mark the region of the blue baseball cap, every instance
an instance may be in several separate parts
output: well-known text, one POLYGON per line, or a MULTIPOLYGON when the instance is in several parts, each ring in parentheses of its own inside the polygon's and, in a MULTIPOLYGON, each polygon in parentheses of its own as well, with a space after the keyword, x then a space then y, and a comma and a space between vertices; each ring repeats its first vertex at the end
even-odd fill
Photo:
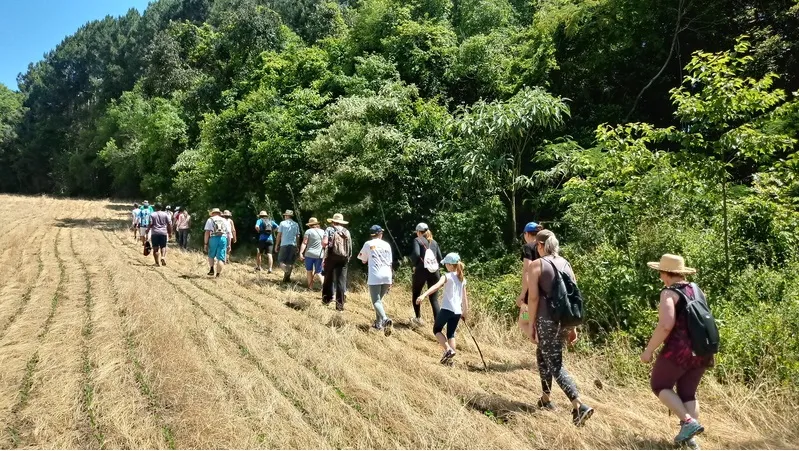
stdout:
POLYGON ((538 223, 534 222, 530 222, 525 225, 524 229, 524 233, 535 233, 540 230, 539 227, 540 227, 538 223))
POLYGON ((448 253, 441 262, 443 264, 453 264, 453 265, 458 263, 461 261, 460 256, 456 253, 448 253))
POLYGON ((382 233, 383 231, 382 227, 378 225, 373 225, 370 229, 370 234, 373 236, 382 233))

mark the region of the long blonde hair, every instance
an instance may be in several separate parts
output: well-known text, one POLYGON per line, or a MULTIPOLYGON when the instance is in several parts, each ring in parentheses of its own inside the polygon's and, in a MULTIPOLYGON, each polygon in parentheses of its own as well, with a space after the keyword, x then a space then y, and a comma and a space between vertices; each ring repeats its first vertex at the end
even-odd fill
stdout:
POLYGON ((432 233, 429 229, 424 232, 423 231, 423 236, 428 242, 432 242, 433 240, 433 235, 432 233))
POLYGON ((459 280, 459 281, 463 282, 465 279, 464 273, 465 269, 465 264, 461 261, 457 262, 459 263, 453 264, 449 264, 448 262, 447 266, 454 266, 456 274, 459 280))

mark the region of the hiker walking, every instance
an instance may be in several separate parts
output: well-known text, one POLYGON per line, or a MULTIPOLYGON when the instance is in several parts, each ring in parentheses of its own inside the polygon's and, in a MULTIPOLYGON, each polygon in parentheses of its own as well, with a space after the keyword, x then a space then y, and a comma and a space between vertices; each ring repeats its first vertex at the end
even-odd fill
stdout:
POLYGON ((144 200, 140 208, 138 219, 140 238, 141 236, 142 245, 146 247, 146 244, 149 240, 148 233, 150 222, 151 215, 154 213, 153 207, 150 206, 148 201, 144 200))
POLYGON ((208 257, 209 269, 208 276, 214 276, 219 277, 226 261, 228 247, 227 240, 229 232, 228 227, 228 222, 221 216, 221 212, 217 207, 210 211, 210 216, 205 224, 204 231, 204 249, 207 253, 208 257))
POLYGON ((534 324, 530 319, 528 308, 527 280, 529 273, 534 261, 540 257, 537 248, 536 234, 544 228, 536 222, 530 222, 525 225, 522 235, 523 244, 522 249, 522 259, 523 265, 521 283, 521 293, 518 298, 523 300, 523 304, 520 308, 518 322, 518 326, 524 335, 534 341, 531 331, 534 324))
MULTIPOLYGON (((411 319, 411 324, 417 326, 423 326, 424 322, 421 317, 421 306, 416 302, 426 283, 429 288, 435 285, 440 279, 439 262, 443 257, 438 243, 434 241, 432 233, 426 223, 419 223, 415 230, 416 235, 411 248, 410 260, 413 265, 412 288, 412 305, 414 309, 415 317, 411 319)), ((440 309, 437 292, 433 291, 429 296, 431 306, 433 313, 433 318, 437 318, 440 309)))
POLYGON ((138 237, 139 231, 139 213, 140 211, 139 204, 134 202, 133 207, 131 211, 131 220, 132 222, 131 229, 133 232, 134 241, 136 241, 138 237))
MULTIPOLYGON (((568 276, 572 282, 576 280, 570 263, 559 255, 559 243, 554 233, 549 230, 542 230, 536 234, 537 251, 542 257, 529 267, 526 288, 529 312, 536 315, 530 338, 538 342, 536 357, 543 394, 538 402, 538 407, 550 410, 555 409, 550 398, 553 377, 574 406, 572 412, 573 422, 576 426, 582 426, 592 415, 594 410, 581 402, 576 385, 563 365, 562 358, 564 341, 574 342, 577 338, 576 330, 572 327, 565 327, 553 317, 549 300, 554 290, 553 281, 568 276)), ((521 295, 517 300, 517 304, 520 308, 524 305, 521 295)))
POLYGON ((391 247, 383 238, 383 229, 378 225, 373 225, 370 229, 371 239, 364 244, 357 257, 361 261, 368 265, 368 277, 367 282, 370 295, 376 315, 376 319, 373 327, 378 330, 384 330, 385 336, 390 336, 393 329, 393 321, 386 315, 383 301, 393 283, 393 271, 392 267, 393 259, 391 247))
POLYGON ((283 280, 284 284, 290 282, 290 277, 294 267, 298 253, 298 239, 300 235, 300 229, 298 224, 293 220, 294 212, 291 210, 286 210, 283 215, 284 220, 279 224, 277 236, 278 254, 278 261, 279 265, 284 272, 283 280))
POLYGON ((237 235, 234 222, 232 218, 232 213, 227 209, 223 211, 222 216, 228 223, 228 240, 226 258, 227 258, 225 262, 228 263, 232 249, 232 244, 235 244, 237 241, 237 235))
POLYGON ((346 300, 347 286, 347 265, 352 253, 352 242, 350 233, 344 226, 348 224, 340 213, 336 213, 327 221, 332 225, 325 230, 322 245, 326 252, 323 266, 325 275, 322 292, 322 302, 326 305, 336 299, 336 310, 343 311, 346 300))
POLYGON ((441 262, 448 272, 443 276, 431 287, 415 299, 416 305, 420 305, 425 298, 444 287, 444 292, 441 308, 435 318, 433 329, 434 335, 443 349, 443 353, 440 364, 448 364, 456 354, 456 344, 455 337, 456 329, 461 318, 465 320, 468 314, 469 306, 466 288, 467 283, 464 274, 464 265, 457 253, 449 253, 441 262), (442 333, 445 325, 447 330, 446 336, 442 333))
POLYGON ((685 444, 693 448, 698 448, 694 437, 704 431, 704 427, 699 423, 699 404, 696 398, 697 389, 704 374, 713 363, 713 354, 717 351, 718 337, 715 322, 709 312, 704 294, 697 284, 688 282, 685 275, 694 274, 697 270, 685 266, 684 258, 678 255, 664 254, 658 262, 649 262, 648 267, 659 271, 659 277, 665 286, 660 293, 659 309, 659 321, 651 338, 640 358, 642 362, 648 363, 652 361, 654 353, 661 344, 665 343, 653 366, 650 383, 652 390, 662 403, 680 418, 680 430, 674 440, 679 445, 685 444), (689 308, 698 307, 707 311, 708 316, 702 315, 702 331, 711 331, 702 342, 707 344, 708 348, 698 348, 691 343, 695 333, 690 327, 691 315, 689 308))
POLYGON ((175 226, 178 244, 182 249, 187 250, 188 248, 188 240, 191 222, 191 217, 188 209, 184 207, 178 212, 175 226))
POLYGON ((266 255, 268 266, 268 274, 271 274, 273 269, 273 248, 274 240, 273 233, 279 228, 278 224, 271 219, 266 211, 261 211, 255 225, 255 229, 258 234, 258 241, 255 271, 262 271, 262 255, 266 255))
POLYGON ((325 233, 321 230, 319 221, 313 216, 306 225, 308 228, 305 233, 300 250, 300 259, 304 262, 307 275, 308 290, 313 290, 314 277, 318 276, 322 285, 324 285, 324 277, 322 274, 322 264, 324 256, 324 249, 322 245, 322 241, 325 233))
POLYGON ((171 237, 172 233, 172 215, 164 210, 161 204, 157 203, 155 206, 155 212, 151 215, 148 230, 151 236, 152 251, 156 266, 166 266, 165 258, 167 251, 168 241, 171 237))

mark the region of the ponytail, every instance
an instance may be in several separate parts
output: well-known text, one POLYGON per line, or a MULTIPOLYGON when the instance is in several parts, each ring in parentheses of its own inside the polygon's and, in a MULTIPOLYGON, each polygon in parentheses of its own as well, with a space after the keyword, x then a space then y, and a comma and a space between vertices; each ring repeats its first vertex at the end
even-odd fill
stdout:
POLYGON ((433 240, 433 236, 432 232, 428 229, 423 234, 424 238, 429 242, 432 242, 433 240))
POLYGON ((458 278, 462 283, 464 280, 464 273, 465 267, 464 262, 460 261, 455 265, 456 267, 456 273, 458 278))

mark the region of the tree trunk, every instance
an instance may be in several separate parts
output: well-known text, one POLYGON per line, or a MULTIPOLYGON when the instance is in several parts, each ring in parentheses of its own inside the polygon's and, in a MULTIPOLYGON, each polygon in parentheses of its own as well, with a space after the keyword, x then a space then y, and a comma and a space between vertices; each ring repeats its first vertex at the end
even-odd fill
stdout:
POLYGON ((517 232, 517 223, 516 200, 516 190, 512 188, 510 198, 512 226, 511 243, 513 243, 513 238, 517 232))
POLYGON ((730 281, 730 261, 729 242, 728 219, 727 196, 727 176, 726 171, 723 171, 722 191, 723 209, 724 246, 725 258, 725 278, 727 287, 729 287, 730 281))

